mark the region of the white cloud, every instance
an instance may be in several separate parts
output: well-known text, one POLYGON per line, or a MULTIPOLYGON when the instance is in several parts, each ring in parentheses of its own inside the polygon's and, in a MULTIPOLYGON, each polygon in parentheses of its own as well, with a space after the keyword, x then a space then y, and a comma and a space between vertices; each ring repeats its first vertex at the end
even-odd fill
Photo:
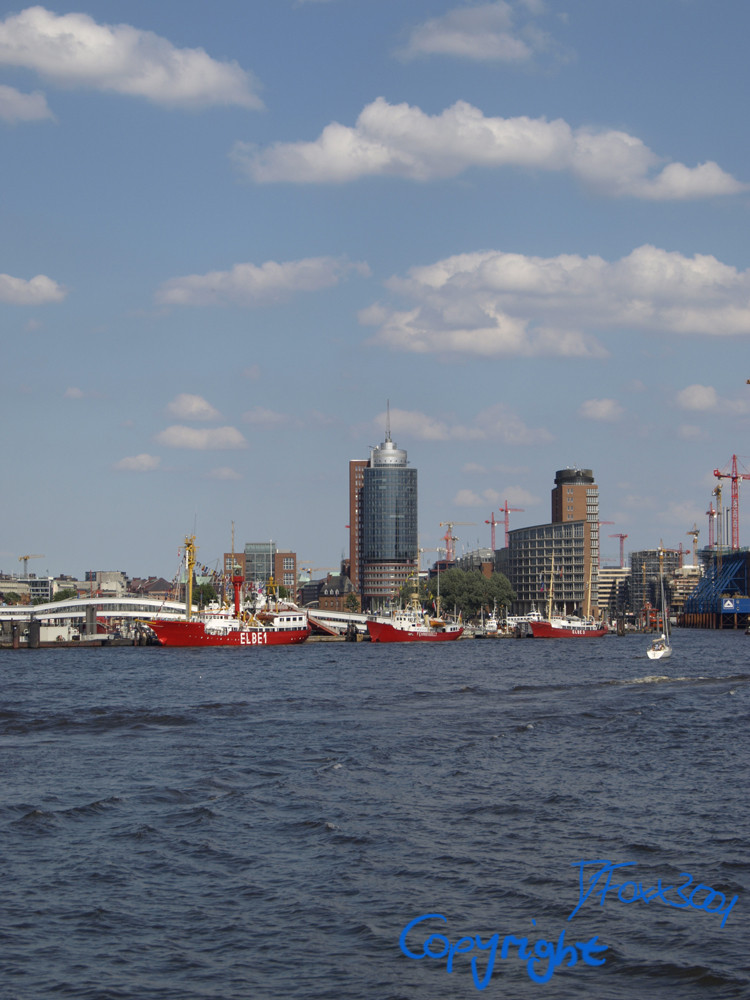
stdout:
POLYGON ((619 419, 623 414, 623 407, 613 399, 591 399, 583 402, 579 409, 579 414, 585 418, 596 421, 613 422, 619 419))
POLYGON ((250 410, 245 412, 242 418, 244 422, 269 428, 287 425, 291 422, 291 418, 286 414, 282 413, 259 406, 257 406, 250 410))
POLYGON ((67 290, 58 283, 44 275, 38 275, 28 281, 5 274, 0 274, 0 302, 15 305, 40 305, 62 301, 67 296, 67 290))
POLYGON ((524 488, 519 486, 506 486, 501 492, 503 500, 508 502, 510 511, 515 506, 522 504, 533 506, 539 503, 539 499, 524 488))
POLYGON ((221 271, 175 278, 167 281, 157 290, 156 299, 160 304, 197 306, 233 304, 243 306, 254 306, 278 301, 296 293, 316 291, 335 286, 347 272, 354 270, 362 274, 370 273, 368 267, 361 263, 353 263, 341 258, 320 257, 283 262, 268 261, 259 266, 249 263, 236 264, 230 271, 221 271))
MULTIPOLYGON (((528 428, 519 417, 502 404, 496 404, 478 413, 471 426, 459 423, 451 423, 417 411, 390 409, 390 420, 393 434, 404 434, 420 440, 444 442, 481 441, 494 440, 510 445, 534 445, 553 441, 553 435, 543 428, 528 428)), ((375 424, 380 430, 385 423, 386 415, 382 414, 375 419, 375 424)))
POLYGON ((452 501, 455 506, 474 507, 489 507, 490 509, 500 501, 500 495, 497 491, 490 489, 484 490, 479 494, 472 490, 464 488, 460 490, 455 496, 452 501))
POLYGON ((686 256, 644 244, 620 260, 609 262, 600 257, 563 254, 550 259, 496 251, 465 253, 411 269, 405 277, 392 277, 386 286, 407 308, 377 304, 360 312, 360 322, 378 327, 373 343, 403 352, 480 358, 552 356, 579 358, 601 358, 608 354, 594 335, 607 330, 621 330, 723 336, 750 334, 750 270, 740 271, 707 255, 686 256))
POLYGON ((176 48, 167 40, 149 31, 142 31, 125 24, 105 25, 82 13, 57 14, 35 5, 0 22, 0 65, 20 67, 32 70, 62 86, 87 88, 141 97, 167 107, 198 108, 215 105, 233 105, 253 109, 262 108, 254 79, 235 62, 215 61, 202 49, 176 48))
POLYGON ((677 429, 677 435, 682 439, 688 441, 692 441, 709 440, 709 435, 703 428, 693 425, 682 424, 677 429))
POLYGON ((139 472, 147 472, 155 470, 160 465, 160 458, 144 453, 138 455, 124 458, 113 464, 113 468, 118 471, 139 472))
POLYGON ((180 425, 174 425, 167 428, 156 436, 157 442, 165 446, 195 450, 223 450, 244 448, 248 445, 242 434, 235 428, 229 426, 210 429, 193 428, 180 425))
POLYGON ((567 171, 602 194, 662 200, 698 198, 737 193, 748 188, 711 162, 692 168, 675 162, 654 173, 662 160, 639 139, 621 131, 596 131, 586 128, 572 128, 565 120, 487 117, 477 108, 461 100, 437 115, 429 116, 420 109, 406 104, 390 105, 382 96, 364 108, 353 128, 333 121, 313 142, 277 143, 264 149, 243 142, 235 145, 232 155, 239 168, 256 182, 342 183, 368 176, 399 176, 418 181, 452 178, 472 167, 494 168, 513 167, 553 171, 567 171))
POLYGON ((746 398, 739 398, 731 399, 724 396, 720 397, 715 387, 695 384, 686 387, 676 395, 677 405, 684 410, 731 414, 739 416, 748 414, 750 410, 750 400, 746 398))
POLYGON ((24 94, 9 86, 0 85, 0 120, 13 124, 23 121, 37 121, 55 119, 48 106, 44 94, 37 92, 29 94, 24 94))
POLYGON ((80 388, 74 387, 68 387, 65 392, 64 395, 65 398, 74 399, 80 399, 84 397, 84 392, 80 388))
POLYGON ((716 409, 718 402, 718 395, 716 391, 713 387, 696 384, 686 387, 677 394, 677 402, 680 407, 687 410, 707 411, 716 409))
POLYGON ((503 0, 460 7, 418 25, 411 31, 407 44, 399 53, 407 58, 426 55, 442 55, 468 59, 474 61, 491 61, 517 64, 529 62, 535 52, 549 47, 549 37, 529 24, 519 25, 512 4, 503 0))
POLYGON ((222 481, 237 481, 242 479, 242 476, 235 470, 230 467, 224 466, 212 469, 206 478, 222 481))
POLYGON ((181 393, 167 405, 167 413, 180 419, 197 420, 214 420, 220 418, 220 413, 202 397, 195 394, 181 393))

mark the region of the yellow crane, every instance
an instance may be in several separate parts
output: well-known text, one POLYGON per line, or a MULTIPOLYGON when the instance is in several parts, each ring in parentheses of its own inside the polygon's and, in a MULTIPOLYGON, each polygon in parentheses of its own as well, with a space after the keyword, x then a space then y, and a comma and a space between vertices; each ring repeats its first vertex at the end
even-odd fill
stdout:
POLYGON ((28 576, 28 560, 38 558, 44 558, 44 554, 29 554, 22 556, 18 557, 19 561, 24 563, 24 576, 28 576))

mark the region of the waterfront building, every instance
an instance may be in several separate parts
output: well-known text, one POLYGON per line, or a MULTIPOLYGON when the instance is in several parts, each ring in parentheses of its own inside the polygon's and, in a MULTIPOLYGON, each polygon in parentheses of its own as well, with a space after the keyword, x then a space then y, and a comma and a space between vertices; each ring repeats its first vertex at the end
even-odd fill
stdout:
POLYGON ((376 609, 398 600, 400 591, 418 570, 417 469, 408 467, 407 452, 395 446, 387 426, 385 441, 372 450, 368 461, 350 462, 350 569, 353 584, 358 588, 363 608, 376 609))
POLYGON ((632 611, 630 600, 630 571, 628 567, 603 566, 599 568, 598 577, 598 603, 601 610, 611 620, 618 619, 628 611, 632 611))
MULTIPOLYGON (((284 586, 291 594, 295 594, 297 583, 297 558, 295 552, 278 550, 274 541, 245 543, 241 560, 235 555, 235 567, 241 574, 244 569, 245 584, 250 585, 257 590, 264 588, 272 578, 277 585, 284 586)), ((232 568, 232 553, 224 553, 224 567, 232 568)))
POLYGON ((334 611, 350 611, 349 604, 352 600, 351 594, 355 595, 358 609, 359 600, 356 595, 350 578, 343 573, 337 574, 328 573, 324 579, 312 580, 303 584, 300 588, 300 604, 305 607, 316 607, 321 610, 334 611))
POLYGON ((490 577, 494 571, 495 557, 494 551, 490 548, 480 548, 471 551, 459 557, 455 563, 456 568, 468 572, 478 572, 486 577, 490 577))
POLYGON ((364 472, 370 463, 367 459, 357 459, 349 461, 349 575, 355 593, 360 593, 362 529, 361 507, 364 482, 364 472))
POLYGON ((630 557, 631 565, 631 576, 630 589, 632 610, 637 616, 647 603, 656 608, 660 608, 660 573, 664 573, 667 603, 671 605, 672 599, 673 581, 682 565, 682 553, 673 549, 654 549, 632 552, 630 557))
POLYGON ((546 614, 551 597, 554 614, 598 615, 599 510, 598 489, 591 469, 567 468, 556 472, 554 489, 551 494, 551 523, 510 530, 508 547, 497 552, 497 569, 507 576, 517 597, 513 605, 513 612, 525 614, 536 608, 546 614))

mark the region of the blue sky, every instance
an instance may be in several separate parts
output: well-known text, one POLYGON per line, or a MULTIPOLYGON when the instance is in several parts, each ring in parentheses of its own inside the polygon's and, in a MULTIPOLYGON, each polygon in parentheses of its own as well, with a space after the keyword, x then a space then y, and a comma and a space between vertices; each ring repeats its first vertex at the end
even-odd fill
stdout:
POLYGON ((750 246, 747 239, 750 180, 746 115, 750 6, 743 0, 511 0, 485 3, 456 0, 159 0, 100 0, 23 8, 0 2, 0 227, 1 409, 5 439, 0 568, 16 573, 24 553, 45 554, 28 567, 39 573, 80 575, 87 569, 122 569, 130 575, 173 575, 184 536, 196 532, 201 563, 214 564, 231 542, 272 540, 311 567, 336 567, 348 548, 348 462, 383 441, 388 400, 393 438, 419 470, 420 543, 431 561, 449 522, 474 522, 455 529, 458 552, 490 543, 489 519, 506 500, 517 509, 511 527, 548 522, 555 470, 569 466, 593 468, 600 492, 604 561, 618 562, 620 532, 627 550, 690 544, 694 522, 706 544, 715 468, 749 467, 750 246))

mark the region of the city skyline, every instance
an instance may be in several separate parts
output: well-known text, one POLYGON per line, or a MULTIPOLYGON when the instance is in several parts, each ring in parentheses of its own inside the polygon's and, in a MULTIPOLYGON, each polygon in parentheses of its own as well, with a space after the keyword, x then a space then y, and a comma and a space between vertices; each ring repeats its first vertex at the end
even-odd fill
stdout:
MULTIPOLYGON (((745 234, 750 190, 745 130, 738 126, 749 76, 745 50, 750 8, 739 0, 717 7, 706 0, 570 0, 412 0, 290 0, 245 4, 106 0, 25 7, 0 2, 0 123, 4 173, 0 305, 3 335, 2 412, 5 439, 0 570, 20 573, 24 554, 41 554, 31 572, 82 576, 89 569, 120 569, 132 576, 173 576, 185 536, 195 534, 201 563, 212 565, 229 549, 231 529, 242 543, 272 539, 305 566, 333 566, 349 553, 349 462, 382 441, 388 404, 391 432, 419 472, 419 547, 441 547, 447 521, 459 523, 457 553, 490 545, 490 518, 508 501, 513 529, 546 523, 555 469, 594 468, 599 489, 602 563, 618 564, 620 533, 627 552, 691 546, 694 524, 705 547, 715 470, 750 467, 743 445, 750 429, 750 386, 739 356, 750 333, 750 255, 745 234)), ((750 539, 750 514, 740 493, 740 545, 750 539)))

